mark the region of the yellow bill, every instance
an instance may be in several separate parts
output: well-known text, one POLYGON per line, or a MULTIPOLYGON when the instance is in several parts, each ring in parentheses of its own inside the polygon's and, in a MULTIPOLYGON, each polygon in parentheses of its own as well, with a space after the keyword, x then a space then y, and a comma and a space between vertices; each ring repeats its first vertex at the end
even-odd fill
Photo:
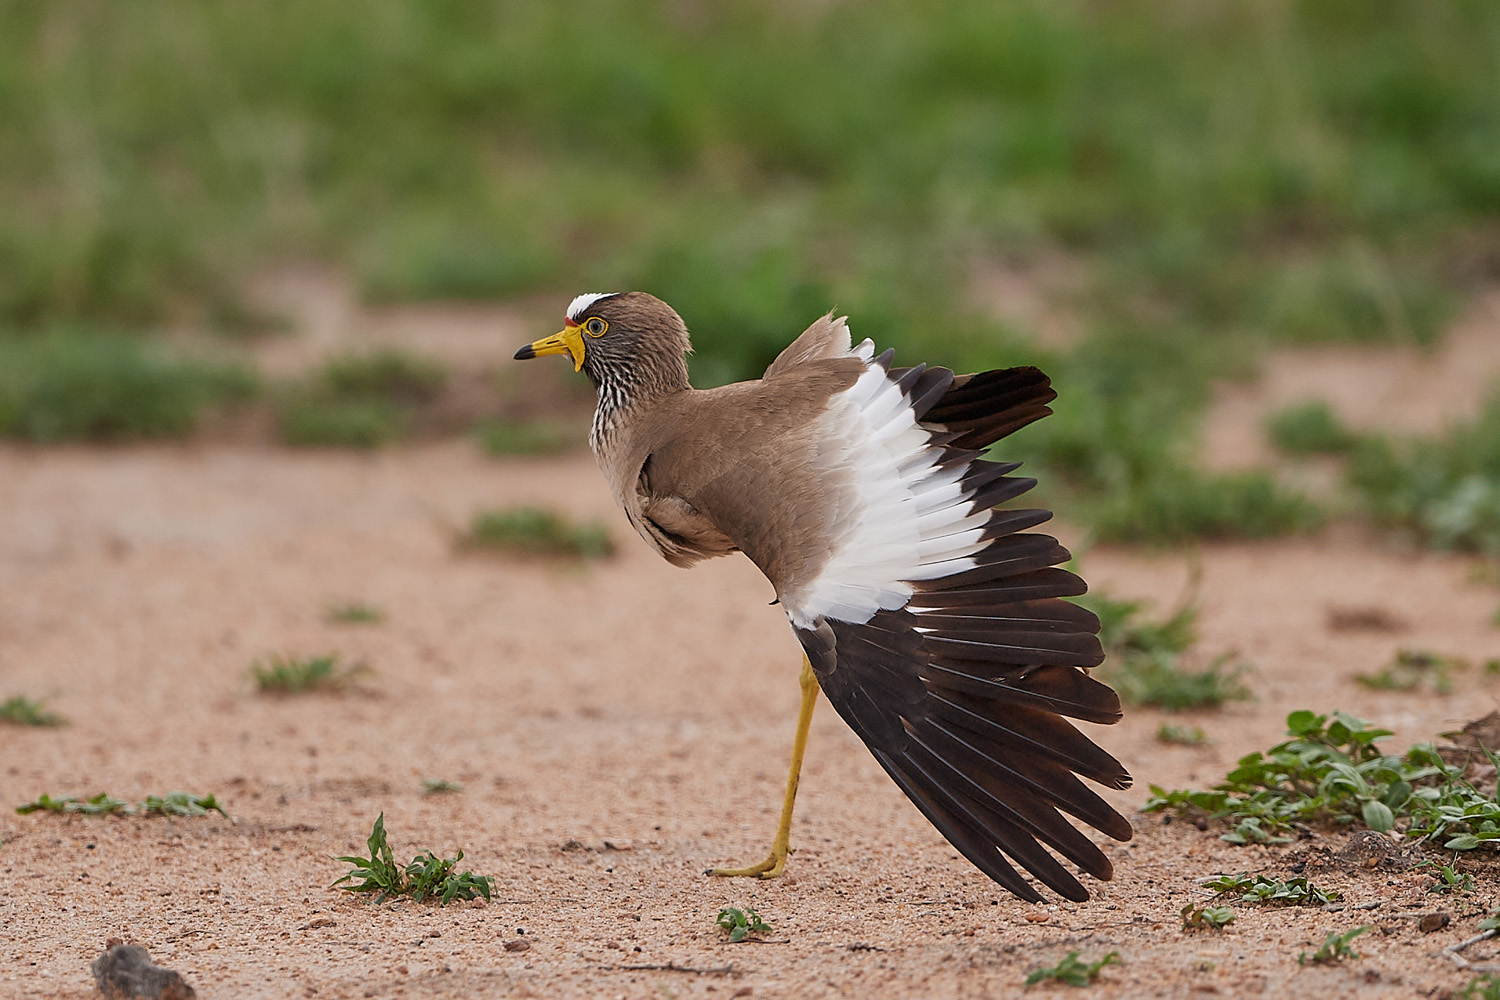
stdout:
POLYGON ((581 328, 570 321, 561 332, 539 340, 519 349, 515 355, 515 359, 522 360, 545 355, 566 353, 572 356, 576 373, 581 370, 584 359, 584 345, 581 328))

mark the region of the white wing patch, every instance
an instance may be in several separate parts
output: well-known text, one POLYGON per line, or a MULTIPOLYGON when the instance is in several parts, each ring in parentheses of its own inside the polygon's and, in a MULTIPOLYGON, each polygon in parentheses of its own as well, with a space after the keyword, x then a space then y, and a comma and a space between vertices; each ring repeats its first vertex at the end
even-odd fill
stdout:
POLYGON ((573 298, 566 311, 567 319, 577 322, 587 309, 600 299, 608 298, 621 293, 586 293, 573 298))
POLYGON ((991 511, 975 508, 957 482, 966 470, 963 464, 941 470, 935 466, 943 450, 929 444, 930 432, 918 425, 908 400, 874 359, 874 344, 867 339, 850 352, 864 361, 868 369, 849 389, 833 397, 819 424, 821 438, 830 443, 830 466, 851 472, 854 484, 854 508, 830 528, 837 532, 831 557, 819 575, 793 593, 779 595, 791 622, 799 628, 811 628, 819 617, 864 624, 879 611, 903 608, 913 593, 910 581, 935 579, 975 567, 973 555, 989 544, 981 537, 991 511))

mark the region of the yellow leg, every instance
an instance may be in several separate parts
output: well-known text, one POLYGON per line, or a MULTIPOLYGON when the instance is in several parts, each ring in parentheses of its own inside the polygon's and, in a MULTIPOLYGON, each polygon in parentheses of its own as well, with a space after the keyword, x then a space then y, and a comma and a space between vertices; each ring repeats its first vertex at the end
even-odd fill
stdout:
POLYGON ((801 767, 811 720, 819 691, 818 683, 806 656, 799 679, 802 697, 782 812, 770 855, 765 861, 749 867, 735 869, 713 868, 706 874, 722 877, 756 877, 767 879, 781 875, 786 863, 789 847, 789 834, 801 767))

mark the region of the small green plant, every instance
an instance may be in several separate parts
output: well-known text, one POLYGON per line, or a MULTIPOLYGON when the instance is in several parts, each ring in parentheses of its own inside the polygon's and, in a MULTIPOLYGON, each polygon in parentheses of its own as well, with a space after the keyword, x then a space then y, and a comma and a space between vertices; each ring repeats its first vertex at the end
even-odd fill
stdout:
POLYGON ((1500 977, 1490 973, 1485 973, 1473 978, 1461 989, 1451 994, 1453 1000, 1500 1000, 1500 977))
POLYGON ((770 933, 773 929, 771 925, 765 922, 754 908, 725 907, 718 912, 716 923, 721 929, 728 932, 728 942, 739 943, 747 939, 748 935, 770 933))
POLYGON ((1452 690, 1451 671, 1466 669, 1468 663, 1460 658, 1436 654, 1420 650, 1403 649, 1398 651, 1392 661, 1375 673, 1355 675, 1356 682, 1373 690, 1409 691, 1425 685, 1435 694, 1449 694, 1452 690))
POLYGON ((1097 980, 1105 967, 1121 962, 1117 951, 1111 951, 1102 958, 1087 964, 1078 960, 1079 951, 1070 951, 1066 957, 1055 966, 1035 970, 1026 977, 1025 985, 1029 987, 1049 979, 1058 982, 1078 987, 1088 986, 1097 980))
POLYGON ((197 795, 176 790, 164 796, 148 796, 139 807, 139 812, 143 814, 155 814, 173 816, 203 816, 212 810, 228 818, 228 813, 218 804, 214 794, 197 795))
POLYGON ((1229 906, 1199 906, 1189 903, 1184 905, 1180 911, 1183 931, 1188 931, 1204 929, 1220 931, 1236 919, 1234 911, 1229 906))
POLYGON ((604 526, 598 523, 575 524, 561 514, 535 507, 524 506, 505 510, 484 512, 475 515, 463 544, 470 549, 501 550, 537 555, 570 556, 585 558, 604 558, 613 554, 614 547, 604 526))
POLYGON ((1429 869, 1429 874, 1434 875, 1435 881, 1426 891, 1431 894, 1452 894, 1456 893, 1467 894, 1473 891, 1476 883, 1474 877, 1466 872, 1461 872, 1456 859, 1447 865, 1436 861, 1424 862, 1419 868, 1429 869))
POLYGON ((465 857, 461 848, 455 858, 439 858, 429 850, 417 856, 406 866, 405 873, 408 881, 406 890, 417 903, 433 898, 443 906, 455 899, 470 900, 479 897, 490 899, 494 879, 489 876, 476 876, 470 871, 456 872, 457 864, 465 857))
POLYGON ((422 786, 424 794, 440 794, 455 793, 462 790, 462 785, 458 782, 442 779, 422 779, 422 786))
POLYGON ((1290 842, 1291 837, 1274 834, 1264 825, 1261 817, 1253 816, 1240 817, 1234 827, 1221 835, 1221 839, 1227 842, 1240 845, 1253 844, 1284 844, 1290 842))
POLYGON ((268 694, 292 694, 344 686, 362 671, 357 667, 338 671, 338 653, 331 653, 299 660, 274 654, 264 662, 257 661, 249 668, 259 691, 268 694))
POLYGON ((1208 743, 1206 735, 1201 727, 1170 724, 1163 724, 1157 729, 1156 738, 1160 743, 1175 745, 1196 746, 1208 743))
POLYGON ((1164 621, 1146 620, 1141 602, 1122 601, 1099 595, 1079 601, 1100 617, 1100 639, 1108 654, 1105 674, 1125 702, 1133 705, 1156 706, 1172 711, 1223 705, 1226 701, 1248 699, 1251 693, 1241 679, 1248 669, 1244 663, 1230 663, 1232 656, 1226 653, 1216 658, 1203 670, 1193 671, 1182 667, 1182 655, 1196 640, 1196 608, 1185 604, 1164 621))
POLYGON ((1155 785, 1143 811, 1171 810, 1225 821, 1233 827, 1221 838, 1235 843, 1274 842, 1297 824, 1363 825, 1378 832, 1397 830, 1409 838, 1433 841, 1449 851, 1466 851, 1500 841, 1500 801, 1476 789, 1464 776, 1464 768, 1446 763, 1430 744, 1416 744, 1400 756, 1383 754, 1376 743, 1392 734, 1341 712, 1320 715, 1302 709, 1287 716, 1289 740, 1243 758, 1221 783, 1208 790, 1165 790, 1155 785))
POLYGON ((1242 902, 1275 903, 1295 905, 1324 905, 1341 899, 1339 891, 1321 889, 1314 885, 1304 876, 1297 876, 1283 880, 1259 873, 1254 874, 1242 873, 1238 875, 1219 875, 1203 881, 1204 886, 1220 894, 1239 893, 1242 902))
POLYGON ((404 867, 396 864, 385 831, 382 812, 378 817, 367 840, 370 857, 344 856, 335 859, 352 865, 354 869, 335 881, 330 887, 354 893, 374 893, 376 904, 400 895, 410 896, 416 902, 434 900, 443 906, 455 899, 469 900, 478 897, 490 900, 494 879, 490 876, 476 876, 471 871, 455 872, 457 864, 465 855, 461 849, 455 858, 438 858, 430 849, 418 855, 404 867))
POLYGON ((88 815, 127 813, 131 811, 127 803, 102 792, 86 799, 79 799, 71 796, 55 799, 44 793, 35 800, 17 807, 16 812, 22 814, 28 814, 39 811, 59 813, 76 813, 88 815))
POLYGON ((74 813, 88 815, 122 814, 181 816, 203 816, 212 810, 228 817, 213 794, 201 795, 178 791, 161 796, 150 796, 134 806, 103 792, 85 799, 66 797, 55 799, 45 793, 33 801, 17 807, 16 812, 23 814, 41 811, 59 813, 74 813))
POLYGON ((375 624, 384 620, 384 613, 379 607, 358 601, 330 606, 326 615, 328 622, 339 624, 375 624))
POLYGON ((520 422, 496 420, 479 423, 475 429, 476 438, 485 452, 495 456, 516 455, 539 455, 556 454, 577 446, 583 439, 582 433, 569 422, 548 420, 520 422))
POLYGON ((1358 437, 1341 422, 1323 400, 1313 400, 1292 406, 1278 412, 1267 421, 1266 430, 1271 443, 1280 450, 1295 455, 1328 454, 1345 454, 1358 443, 1358 437))
POLYGON ((61 715, 43 710, 42 702, 17 695, 7 699, 0 705, 0 722, 12 724, 40 727, 54 727, 63 725, 66 721, 61 715))
POLYGON ((1343 933, 1333 932, 1327 935, 1322 945, 1314 952, 1310 954, 1303 952, 1298 955, 1298 964, 1333 964, 1349 959, 1357 959, 1361 956, 1349 946, 1349 941, 1371 929, 1369 925, 1363 925, 1343 933))
POLYGON ((346 891, 360 893, 376 893, 375 903, 379 903, 402 892, 405 882, 403 869, 394 862, 394 857, 385 832, 382 812, 377 818, 367 842, 370 857, 342 856, 335 859, 352 865, 354 869, 333 882, 330 888, 343 886, 346 891))

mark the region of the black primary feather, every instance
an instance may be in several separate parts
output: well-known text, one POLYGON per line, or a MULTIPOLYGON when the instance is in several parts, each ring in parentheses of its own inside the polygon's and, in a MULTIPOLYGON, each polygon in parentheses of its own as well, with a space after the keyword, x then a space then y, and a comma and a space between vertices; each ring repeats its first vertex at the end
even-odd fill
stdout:
MULTIPOLYGON (((1130 823, 1078 778, 1120 790, 1132 781, 1123 766, 1066 720, 1109 724, 1122 718, 1118 695, 1084 670, 1103 661, 1097 616, 1064 600, 1087 590, 1079 577, 1058 567, 1070 554, 1051 536, 1023 533, 1052 516, 1047 510, 995 510, 985 528, 988 545, 973 557, 975 567, 912 585, 916 591, 903 609, 880 611, 862 625, 827 619, 797 633, 826 697, 905 793, 952 844, 983 872, 1024 900, 1041 901, 1040 892, 1014 868, 1016 864, 1064 898, 1086 901, 1089 892, 1046 847, 1097 879, 1110 879, 1113 867, 1100 849, 1061 814, 1066 813, 1119 841, 1131 838, 1130 823)), ((955 378, 947 369, 919 367, 886 372, 902 390, 944 465, 965 464, 963 502, 986 509, 1024 494, 1035 481, 1008 475, 1018 466, 984 461, 980 449, 1048 413, 1055 394, 1047 377, 1035 368, 1014 368, 955 378)))

